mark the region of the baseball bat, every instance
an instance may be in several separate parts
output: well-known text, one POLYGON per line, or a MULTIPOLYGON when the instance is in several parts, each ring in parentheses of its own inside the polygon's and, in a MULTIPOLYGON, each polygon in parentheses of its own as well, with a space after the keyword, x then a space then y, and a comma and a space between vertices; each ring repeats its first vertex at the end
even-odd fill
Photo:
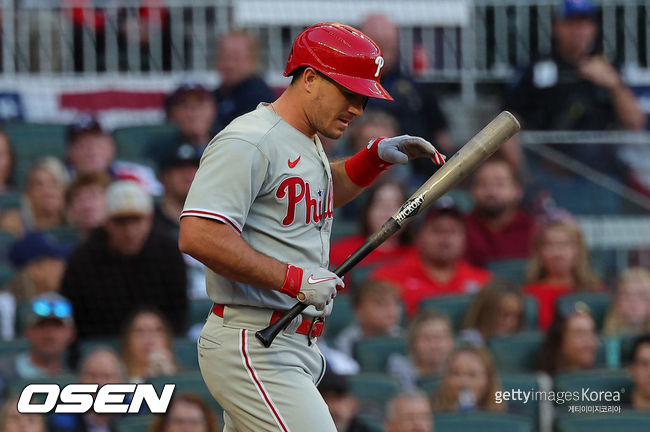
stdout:
MULTIPOLYGON (((448 161, 439 169, 404 203, 398 211, 392 216, 338 267, 334 270, 335 274, 341 277, 401 228, 407 225, 420 213, 470 174, 473 170, 490 156, 505 142, 519 131, 520 126, 514 115, 504 110, 469 141, 448 161)), ((278 333, 309 306, 298 301, 284 316, 266 328, 255 333, 256 337, 265 347, 269 347, 278 333)))

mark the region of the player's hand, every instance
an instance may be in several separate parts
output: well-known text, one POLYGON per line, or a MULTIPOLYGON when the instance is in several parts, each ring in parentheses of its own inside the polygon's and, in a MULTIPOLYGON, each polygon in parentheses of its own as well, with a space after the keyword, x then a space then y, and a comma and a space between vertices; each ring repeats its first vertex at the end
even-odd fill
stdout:
POLYGON ((330 304, 332 299, 336 296, 338 290, 344 288, 344 282, 335 274, 324 268, 304 269, 288 264, 284 283, 280 291, 292 297, 296 298, 301 302, 308 305, 312 305, 319 311, 323 311, 330 304))
POLYGON ((610 90, 614 90, 622 86, 622 81, 616 69, 602 56, 594 56, 580 63, 578 66, 579 73, 586 79, 599 86, 604 87, 610 90))
MULTIPOLYGON (((446 157, 442 154, 429 142, 423 138, 407 135, 402 135, 395 137, 382 139, 376 144, 378 155, 382 160, 391 164, 404 164, 413 159, 421 157, 431 157, 434 162, 438 165, 444 165, 446 157)), ((375 143, 377 139, 373 139, 369 145, 375 143)))

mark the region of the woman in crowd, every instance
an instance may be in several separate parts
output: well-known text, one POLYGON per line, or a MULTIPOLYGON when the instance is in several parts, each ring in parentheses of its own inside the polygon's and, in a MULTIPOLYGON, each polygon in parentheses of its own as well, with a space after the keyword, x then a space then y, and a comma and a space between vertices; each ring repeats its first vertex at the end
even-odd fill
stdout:
POLYGON ((9 210, 5 213, 0 222, 0 228, 10 232, 17 236, 21 236, 25 231, 44 230, 65 226, 65 203, 64 196, 68 178, 64 165, 56 157, 46 157, 32 167, 28 175, 22 202, 21 208, 9 210))
POLYGON ((157 376, 174 375, 178 369, 173 352, 173 334, 171 328, 162 315, 153 309, 144 308, 137 311, 127 323, 121 337, 121 350, 126 368, 129 381, 136 383, 142 382, 148 378, 157 376))
POLYGON ((495 392, 500 390, 497 373, 491 356, 485 349, 470 346, 466 346, 457 349, 450 355, 440 387, 435 391, 432 397, 432 407, 434 412, 466 412, 478 410, 482 411, 501 412, 505 410, 505 404, 497 404, 495 398, 495 392))
POLYGON ((106 189, 110 183, 110 178, 105 173, 85 173, 77 176, 70 184, 66 192, 67 217, 70 223, 76 227, 82 240, 87 238, 92 230, 103 225, 107 217, 106 189))
POLYGON ((220 428, 218 423, 217 416, 200 397, 191 393, 183 393, 173 397, 171 401, 166 414, 157 416, 153 424, 149 429, 149 432, 219 432, 220 428))
POLYGON ((490 337, 497 336, 506 336, 520 331, 523 325, 524 305, 523 298, 515 285, 506 280, 495 279, 487 283, 484 288, 476 294, 466 313, 460 338, 478 346, 483 346, 490 337))
POLYGON ((533 239, 533 247, 527 270, 527 283, 523 289, 524 293, 537 299, 539 311, 539 325, 541 329, 547 329, 554 317, 556 300, 563 295, 578 292, 601 291, 602 285, 597 275, 590 269, 588 261, 588 253, 581 230, 568 214, 561 217, 551 218, 541 223, 533 239))
POLYGON ((20 414, 17 409, 18 397, 12 397, 5 401, 0 410, 0 432, 46 432, 45 421, 42 414, 20 414))
POLYGON ((552 375, 562 372, 568 372, 589 369, 595 367, 598 341, 594 321, 591 316, 587 305, 581 302, 577 303, 566 309, 560 308, 547 332, 540 354, 540 370, 552 375))
MULTIPOLYGON (((401 183, 390 180, 377 181, 368 191, 368 195, 359 214, 360 229, 358 234, 344 237, 332 243, 330 255, 330 265, 335 266, 340 264, 354 251, 364 243, 368 236, 376 231, 398 210, 408 197, 406 190, 401 183)), ((371 266, 403 256, 411 250, 409 230, 405 228, 385 241, 362 261, 358 266, 371 266)))
POLYGON ((407 330, 408 356, 397 354, 391 355, 388 360, 388 372, 399 379, 405 389, 415 388, 418 380, 423 377, 429 377, 438 375, 442 372, 443 366, 453 349, 454 345, 454 337, 451 322, 447 316, 431 310, 421 312, 412 319, 407 330))
POLYGON ((637 335, 645 333, 650 333, 650 271, 640 267, 633 267, 623 271, 618 280, 614 297, 604 323, 603 334, 609 336, 629 334, 627 335, 637 335))

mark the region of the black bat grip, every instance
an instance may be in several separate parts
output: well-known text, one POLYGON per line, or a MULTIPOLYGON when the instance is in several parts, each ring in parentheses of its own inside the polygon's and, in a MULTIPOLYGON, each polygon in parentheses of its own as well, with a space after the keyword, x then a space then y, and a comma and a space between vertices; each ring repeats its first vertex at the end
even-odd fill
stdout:
MULTIPOLYGON (((399 230, 400 225, 391 217, 379 230, 370 237, 338 267, 333 271, 337 276, 341 277, 375 249, 384 241, 393 234, 399 230)), ((308 305, 300 302, 298 302, 285 314, 275 322, 264 329, 260 330, 255 333, 256 338, 267 348, 271 345, 276 336, 294 319, 304 311, 308 305)))

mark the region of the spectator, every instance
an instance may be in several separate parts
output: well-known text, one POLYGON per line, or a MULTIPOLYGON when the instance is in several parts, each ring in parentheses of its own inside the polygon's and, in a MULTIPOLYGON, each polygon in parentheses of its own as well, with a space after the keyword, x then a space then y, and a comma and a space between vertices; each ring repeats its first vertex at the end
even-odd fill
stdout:
POLYGON ((616 292, 608 313, 605 319, 603 330, 603 334, 612 336, 626 334, 637 335, 645 333, 650 333, 650 273, 647 269, 639 267, 633 267, 623 271, 618 280, 616 292))
POLYGON ((260 102, 272 102, 275 98, 271 90, 262 78, 257 75, 258 61, 259 63, 258 41, 245 30, 235 30, 221 36, 217 42, 216 63, 216 68, 220 75, 220 86, 214 93, 218 106, 218 120, 221 125, 226 125, 236 118, 255 109, 260 102))
POLYGON ((217 107, 211 92, 198 83, 188 82, 182 84, 170 94, 166 101, 166 112, 168 121, 178 127, 180 135, 173 137, 173 140, 161 146, 157 145, 154 156, 161 155, 182 144, 188 144, 195 148, 200 154, 215 135, 214 125, 217 120, 217 107))
POLYGON ((432 396, 432 407, 434 412, 465 412, 477 410, 495 412, 503 411, 506 404, 497 404, 495 398, 495 392, 500 390, 497 373, 492 359, 488 351, 482 348, 467 346, 455 350, 450 357, 440 386, 432 396))
POLYGON ((483 347, 492 336, 505 336, 521 331, 524 320, 524 304, 523 299, 516 286, 508 281, 495 279, 487 283, 484 287, 473 299, 465 315, 462 332, 460 339, 483 347))
POLYGON ((78 176, 71 182, 66 192, 66 203, 68 219, 77 229, 80 237, 82 241, 88 239, 92 230, 104 225, 107 216, 106 190, 110 182, 109 177, 103 173, 86 173, 78 176))
POLYGON ((502 158, 490 158, 479 167, 474 174, 471 186, 471 194, 474 201, 474 209, 466 217, 467 244, 465 258, 472 265, 483 267, 492 261, 505 259, 528 258, 530 251, 530 243, 534 229, 534 222, 532 217, 519 208, 523 195, 523 191, 518 175, 512 165, 502 158))
POLYGON ((129 381, 138 383, 146 381, 148 378, 175 374, 178 370, 173 353, 173 334, 171 328, 161 313, 149 308, 140 308, 126 322, 121 338, 121 351, 123 355, 129 381))
POLYGON ((66 225, 64 212, 65 208, 64 193, 68 180, 64 165, 57 159, 53 157, 46 157, 35 164, 29 171, 20 209, 11 209, 6 211, 0 222, 0 228, 10 232, 18 237, 22 236, 25 232, 35 230, 45 230, 66 225))
POLYGON ((410 321, 407 333, 408 351, 408 357, 398 354, 391 355, 388 359, 388 372, 400 380, 404 389, 414 389, 419 378, 435 376, 441 373, 449 355, 452 351, 454 346, 454 336, 451 322, 447 316, 434 311, 422 311, 410 321))
POLYGON ((30 301, 41 294, 59 291, 62 278, 65 267, 66 250, 60 246, 54 237, 40 232, 32 232, 15 242, 10 249, 9 257, 17 272, 13 278, 5 285, 4 290, 12 294, 18 302, 30 301))
MULTIPOLYGON (((88 353, 82 361, 80 369, 79 382, 83 384, 97 384, 99 389, 106 384, 122 383, 126 380, 124 368, 118 356, 110 349, 100 347, 88 353)), ((48 432, 111 432, 114 422, 121 417, 115 414, 98 414, 92 409, 83 414, 73 414, 53 413, 48 416, 48 432)))
POLYGON ((15 179, 13 178, 14 170, 14 159, 12 147, 9 138, 5 132, 0 129, 0 195, 13 191, 15 186, 15 179))
POLYGON ((597 291, 601 289, 601 283, 595 273, 590 269, 588 261, 588 253, 581 230, 569 216, 554 217, 541 224, 533 238, 532 250, 526 273, 527 284, 523 288, 523 292, 536 298, 538 303, 539 325, 541 329, 546 329, 551 324, 555 311, 555 303, 558 298, 569 293, 580 292, 597 291))
MULTIPOLYGON (((506 97, 505 108, 512 111, 521 121, 524 128, 531 130, 601 130, 618 128, 640 130, 644 128, 646 119, 633 93, 624 83, 619 74, 609 61, 597 48, 596 39, 598 32, 595 8, 590 0, 563 0, 562 4, 557 8, 552 27, 553 51, 550 57, 538 59, 528 66, 518 78, 506 97)), ((566 145, 558 148, 602 172, 613 172, 615 146, 584 146, 566 145)))
POLYGON ((72 316, 72 307, 69 301, 55 293, 46 293, 35 298, 29 303, 23 318, 24 326, 24 336, 29 342, 29 351, 13 355, 9 355, 0 359, 0 397, 5 396, 7 391, 14 382, 21 379, 33 379, 47 377, 54 377, 60 374, 70 372, 65 364, 65 357, 66 349, 73 343, 75 336, 75 328, 72 316))
POLYGON ((127 161, 116 160, 116 145, 111 136, 103 130, 99 122, 93 117, 86 114, 78 115, 68 129, 67 146, 67 159, 69 171, 72 177, 88 173, 106 174, 113 180, 135 180, 139 182, 152 194, 159 195, 162 191, 162 187, 158 182, 152 169, 144 165, 127 161))
POLYGON ((149 306, 159 308, 170 322, 177 335, 184 331, 187 303, 185 265, 176 244, 165 235, 152 230, 153 207, 152 198, 138 183, 131 181, 118 181, 109 186, 107 191, 108 219, 105 226, 93 232, 89 239, 70 254, 62 285, 62 291, 72 302, 75 307, 75 319, 80 331, 80 338, 117 336, 122 324, 132 311, 140 307, 149 306))
POLYGON ((634 384, 630 398, 633 409, 639 411, 650 411, 650 334, 646 334, 637 338, 634 343, 632 351, 632 362, 629 367, 629 373, 634 384))
POLYGON ((550 375, 554 375, 560 372, 568 372, 593 368, 596 362, 597 338, 594 321, 591 316, 587 305, 579 301, 568 310, 559 310, 548 330, 540 354, 540 369, 550 375))
POLYGON ((475 293, 490 279, 490 273, 482 269, 471 266, 462 260, 465 244, 465 223, 462 215, 450 197, 442 197, 427 213, 425 219, 417 234, 415 244, 417 252, 409 255, 393 264, 377 269, 371 273, 370 278, 376 280, 384 280, 392 282, 400 287, 402 300, 405 304, 407 315, 412 317, 417 311, 419 302, 428 297, 453 294, 475 293))
POLYGON ((399 293, 395 287, 388 283, 377 281, 366 281, 352 292, 352 301, 356 322, 343 329, 336 339, 335 346, 342 352, 350 356, 354 356, 354 346, 360 340, 367 338, 381 336, 401 336, 402 331, 399 325, 400 318, 399 293))
MULTIPOLYGON (((378 230, 392 215, 396 213, 408 198, 407 192, 401 183, 389 180, 377 182, 368 189, 366 200, 358 213, 360 229, 358 234, 347 236, 333 242, 330 253, 330 265, 335 266, 340 265, 349 255, 361 246, 370 235, 378 230)), ((385 263, 406 255, 413 249, 410 243, 410 230, 404 229, 388 239, 370 253, 359 265, 364 266, 375 266, 381 263, 385 263)))
POLYGON ((386 432, 433 432, 434 428, 433 425, 431 408, 425 395, 418 391, 411 391, 399 394, 391 399, 388 403, 386 409, 386 418, 384 422, 384 428, 386 432))
POLYGON ((45 425, 44 415, 40 414, 21 414, 17 408, 18 400, 17 396, 12 398, 4 402, 0 411, 0 432, 48 432, 45 425))
POLYGON ((217 416, 200 397, 192 393, 183 393, 172 397, 166 414, 157 416, 148 430, 150 432, 220 432, 221 429, 219 425, 217 416))
POLYGON ((346 376, 337 374, 329 370, 329 367, 325 372, 323 377, 318 385, 318 389, 328 407, 336 426, 336 430, 340 432, 371 432, 371 430, 360 421, 358 416, 360 409, 360 403, 357 397, 351 394, 346 376))
MULTIPOLYGON (((449 133, 447 121, 439 105, 431 87, 417 84, 413 78, 402 69, 399 60, 400 33, 397 27, 388 16, 381 14, 370 14, 361 25, 360 30, 367 35, 378 44, 382 51, 384 62, 381 74, 381 85, 394 97, 394 102, 371 100, 368 105, 368 109, 380 109, 388 112, 398 119, 401 133, 424 137, 443 153, 448 154, 453 152, 454 146, 449 133)), ((415 162, 414 171, 423 179, 427 179, 433 172, 436 166, 425 158, 415 162)))

